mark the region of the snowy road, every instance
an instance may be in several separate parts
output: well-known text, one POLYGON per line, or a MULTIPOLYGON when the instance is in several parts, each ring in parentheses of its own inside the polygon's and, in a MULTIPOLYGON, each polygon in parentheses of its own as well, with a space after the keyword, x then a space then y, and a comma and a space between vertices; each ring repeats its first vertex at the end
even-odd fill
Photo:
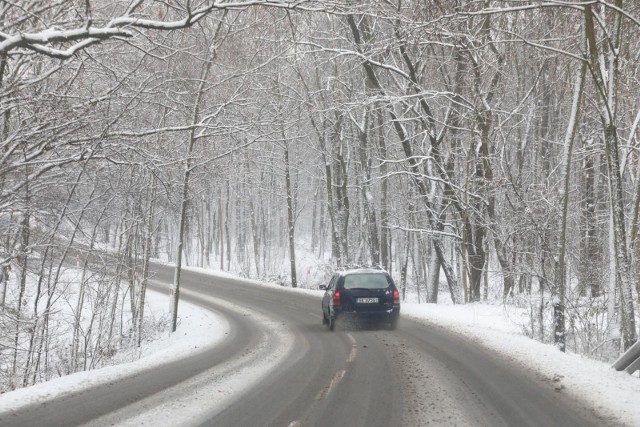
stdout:
MULTIPOLYGON (((610 421, 597 419, 591 412, 556 391, 546 380, 524 373, 508 361, 442 328, 424 326, 405 319, 396 331, 346 330, 331 332, 321 324, 318 296, 302 293, 280 292, 271 288, 184 270, 182 297, 221 314, 229 321, 230 331, 224 340, 214 347, 205 349, 186 360, 172 363, 163 368, 140 373, 130 378, 49 404, 32 407, 2 421, 2 425, 117 425, 316 426, 467 425, 568 426, 611 425, 610 421)), ((156 266, 159 281, 167 283, 171 278, 172 268, 156 266)))
MULTIPOLYGON (((589 411, 568 400, 540 378, 533 378, 510 366, 509 362, 443 329, 426 327, 410 321, 401 322, 398 331, 339 331, 331 334, 321 323, 318 298, 294 293, 282 293, 260 286, 241 286, 237 281, 221 282, 215 284, 216 293, 227 299, 272 317, 288 325, 294 335, 294 349, 284 362, 263 381, 206 421, 206 425, 227 426, 249 426, 262 425, 285 426, 340 426, 443 425, 578 426, 603 425, 589 411)), ((208 278, 197 286, 204 292, 213 285, 208 278)))

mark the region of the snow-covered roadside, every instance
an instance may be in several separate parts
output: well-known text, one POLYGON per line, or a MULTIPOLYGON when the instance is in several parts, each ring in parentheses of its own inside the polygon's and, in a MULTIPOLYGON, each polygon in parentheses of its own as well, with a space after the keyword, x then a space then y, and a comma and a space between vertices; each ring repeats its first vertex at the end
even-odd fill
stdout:
POLYGON ((456 305, 416 304, 402 304, 402 317, 409 318, 424 324, 438 325, 461 334, 505 356, 547 380, 550 386, 561 392, 584 401, 605 419, 614 419, 626 425, 640 426, 640 380, 625 373, 615 371, 608 364, 569 353, 562 353, 553 346, 535 341, 523 335, 513 312, 507 312, 502 306, 479 304, 456 305))
MULTIPOLYGON (((585 402, 605 419, 614 419, 627 425, 640 426, 640 380, 625 373, 617 372, 608 364, 570 353, 562 353, 552 345, 544 344, 526 337, 523 333, 521 314, 516 310, 509 310, 501 305, 476 304, 456 305, 447 305, 404 303, 402 307, 402 317, 409 318, 427 325, 438 325, 459 333, 507 357, 514 362, 546 379, 550 387, 585 402)), ((323 291, 284 287, 274 284, 239 278, 232 275, 199 268, 188 269, 212 275, 272 287, 274 291, 304 293, 321 298, 323 291)))
MULTIPOLYGON (((260 381, 273 369, 280 365, 293 349, 293 336, 286 325, 244 308, 218 299, 198 296, 224 306, 244 316, 252 318, 265 332, 255 347, 238 358, 226 362, 213 369, 139 402, 91 421, 88 425, 175 425, 200 424, 243 391, 260 381)), ((154 369, 165 363, 176 361, 216 345, 230 332, 230 326, 224 317, 183 300, 180 304, 177 332, 172 334, 167 332, 159 339, 144 341, 140 350, 133 352, 122 351, 111 360, 112 366, 73 374, 0 395, 0 418, 3 413, 18 411, 34 404, 44 404, 48 401, 59 399, 154 369)), ((148 289, 145 309, 148 317, 157 318, 164 316, 169 307, 168 296, 148 289)), ((188 295, 190 291, 183 288, 182 293, 188 295)), ((214 276, 233 277, 225 274, 214 276)))
MULTIPOLYGON (((555 347, 537 342, 524 336, 515 312, 507 312, 503 306, 482 304, 444 305, 404 303, 402 307, 402 317, 430 325, 437 325, 462 334, 482 345, 498 352, 547 380, 550 387, 586 402, 604 418, 616 420, 627 425, 640 426, 640 379, 614 371, 609 365, 572 354, 561 353, 555 347)), ((181 300, 179 332, 159 341, 144 344, 141 359, 134 362, 71 375, 31 387, 0 395, 0 412, 76 392, 120 379, 170 360, 177 360, 193 351, 219 342, 230 327, 223 318, 181 300)), ((257 368, 249 358, 245 361, 231 361, 227 371, 238 375, 234 377, 224 396, 216 397, 221 403, 256 379, 252 372, 257 368)), ((207 406, 212 411, 211 398, 214 389, 218 394, 220 384, 211 383, 213 389, 203 388, 196 401, 175 402, 177 406, 189 404, 197 407, 197 413, 207 406)), ((320 300, 323 291, 290 288, 256 281, 249 282, 271 287, 274 291, 311 294, 320 300)), ((149 310, 167 311, 167 296, 149 292, 148 297, 149 310)), ((249 280, 204 269, 188 268, 209 275, 234 279, 244 283, 249 280)), ((260 366, 261 376, 278 363, 272 351, 267 351, 272 357, 260 366)), ((141 421, 153 423, 153 412, 138 415, 129 426, 141 421)), ((278 354, 284 354, 291 343, 284 333, 278 354)), ((256 319, 267 324, 268 319, 256 319)), ((245 312, 247 316, 256 314, 245 312)))
MULTIPOLYGON (((219 412, 245 391, 260 383, 294 351, 294 341, 293 334, 287 325, 256 312, 223 300, 198 294, 198 297, 223 306, 255 322, 255 331, 261 331, 261 335, 254 347, 245 351, 237 357, 228 360, 188 380, 139 401, 134 404, 89 422, 85 427, 113 425, 137 427, 148 425, 157 426, 204 425, 210 423, 211 417, 219 412)), ((180 291, 184 295, 191 293, 187 288, 180 291)))
MULTIPOLYGON (((549 386, 561 393, 565 393, 586 403, 605 419, 612 419, 629 426, 640 426, 640 380, 625 373, 613 370, 609 364, 570 353, 562 353, 552 345, 540 343, 527 337, 523 333, 524 320, 519 317, 523 314, 515 310, 508 310, 505 306, 484 304, 448 305, 403 303, 401 317, 413 320, 428 325, 438 325, 470 338, 479 344, 497 352, 548 381, 549 386)), ((198 268, 190 268, 191 270, 213 275, 272 287, 275 291, 303 293, 313 295, 320 299, 324 291, 284 287, 274 284, 238 278, 231 275, 198 268)))
MULTIPOLYGON (((521 314, 516 310, 507 310, 506 306, 483 304, 449 305, 403 303, 401 317, 414 320, 427 325, 438 325, 461 334, 484 346, 497 352, 548 381, 549 386, 561 393, 565 393, 586 403, 605 419, 613 419, 630 426, 640 426, 640 380, 625 373, 615 371, 608 364, 570 353, 562 353, 552 345, 540 343, 527 337, 523 334, 521 314)), ((277 291, 303 293, 313 295, 320 299, 324 291, 304 289, 294 289, 273 284, 237 278, 231 275, 198 268, 189 268, 194 271, 271 287, 277 291)))
MULTIPOLYGON (((35 403, 40 403, 81 392, 97 386, 115 382, 130 375, 154 368, 168 362, 181 359, 194 352, 215 345, 222 340, 229 330, 229 325, 224 318, 212 312, 186 302, 181 302, 180 308, 179 323, 176 333, 166 334, 161 338, 150 342, 143 342, 139 352, 119 355, 114 362, 119 364, 90 371, 80 372, 0 395, 0 413, 11 410, 15 411, 35 403)), ((167 296, 150 290, 147 293, 146 309, 151 317, 154 312, 167 312, 169 303, 167 296)))

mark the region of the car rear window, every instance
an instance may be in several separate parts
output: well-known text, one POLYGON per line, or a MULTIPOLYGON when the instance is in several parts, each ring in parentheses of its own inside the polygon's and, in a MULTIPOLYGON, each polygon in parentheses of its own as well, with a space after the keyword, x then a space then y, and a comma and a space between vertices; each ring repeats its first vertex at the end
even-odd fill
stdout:
POLYGON ((382 289, 387 288, 389 284, 385 275, 381 274, 354 274, 345 276, 343 285, 344 289, 364 288, 371 289, 382 289))

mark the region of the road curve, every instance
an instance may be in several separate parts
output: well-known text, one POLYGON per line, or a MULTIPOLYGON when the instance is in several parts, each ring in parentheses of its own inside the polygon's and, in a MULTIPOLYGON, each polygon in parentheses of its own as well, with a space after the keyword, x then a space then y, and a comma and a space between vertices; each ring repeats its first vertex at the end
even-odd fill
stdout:
MULTIPOLYGON (((333 332, 322 326, 318 298, 302 293, 281 292, 272 288, 185 270, 182 275, 183 299, 217 311, 228 319, 231 331, 221 344, 197 353, 186 360, 169 364, 161 370, 147 371, 122 381, 41 405, 36 405, 0 417, 1 426, 74 425, 88 423, 96 425, 126 424, 126 417, 138 412, 142 403, 154 398, 161 402, 166 391, 207 372, 214 376, 230 361, 241 357, 265 340, 265 328, 252 317, 215 302, 210 296, 227 301, 282 325, 291 336, 291 349, 283 355, 278 365, 248 390, 225 400, 224 405, 206 409, 183 422, 192 425, 231 426, 391 426, 447 425, 526 426, 594 426, 612 422, 597 419, 592 411, 555 390, 551 382, 523 371, 509 361, 460 336, 438 327, 427 327, 402 318, 397 331, 375 330, 340 330, 333 332)), ((166 283, 171 281, 172 268, 154 265, 157 280, 166 283)), ((168 425, 160 404, 152 410, 158 425, 168 425)))

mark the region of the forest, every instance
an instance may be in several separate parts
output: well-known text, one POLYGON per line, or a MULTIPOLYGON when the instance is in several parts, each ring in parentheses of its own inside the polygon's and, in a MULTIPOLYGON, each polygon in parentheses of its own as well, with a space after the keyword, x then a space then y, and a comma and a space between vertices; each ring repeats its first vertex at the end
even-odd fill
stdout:
POLYGON ((141 343, 150 258, 208 268, 287 285, 318 288, 336 267, 373 264, 391 272, 404 295, 425 303, 462 304, 483 302, 521 306, 529 311, 528 336, 595 359, 611 361, 637 340, 640 281, 640 145, 638 128, 640 121, 640 2, 633 0, 378 0, 364 1, 60 0, 0 0, 0 390, 19 388, 60 375, 97 367, 124 342, 141 343))

